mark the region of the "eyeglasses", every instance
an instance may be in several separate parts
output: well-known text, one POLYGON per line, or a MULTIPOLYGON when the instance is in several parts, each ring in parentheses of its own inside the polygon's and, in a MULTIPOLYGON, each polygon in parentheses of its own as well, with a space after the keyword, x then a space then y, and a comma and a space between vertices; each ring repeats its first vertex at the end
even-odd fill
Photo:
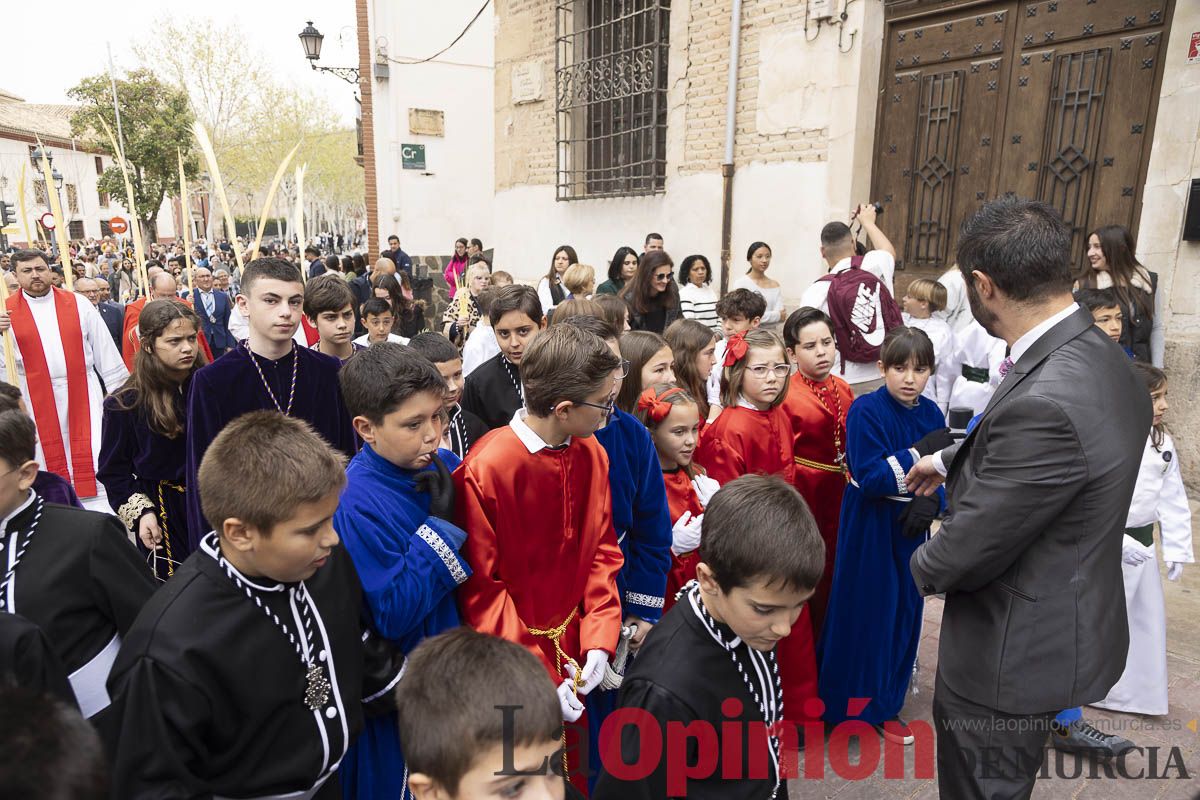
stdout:
POLYGON ((614 401, 609 401, 609 403, 605 405, 601 405, 584 401, 578 401, 577 405, 594 408, 601 411, 603 415, 606 419, 612 416, 614 409, 614 401))
POLYGON ((626 359, 621 359, 617 370, 620 370, 620 378, 624 379, 628 374, 632 363, 626 359))
POLYGON ((762 364, 747 367, 746 371, 758 378, 765 378, 769 372, 782 379, 790 374, 791 368, 789 364, 779 364, 772 367, 762 364))

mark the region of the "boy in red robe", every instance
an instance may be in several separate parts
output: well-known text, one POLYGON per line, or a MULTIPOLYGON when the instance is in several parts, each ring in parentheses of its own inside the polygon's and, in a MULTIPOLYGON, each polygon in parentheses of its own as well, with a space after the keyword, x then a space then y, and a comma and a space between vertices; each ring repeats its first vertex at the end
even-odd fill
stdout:
MULTIPOLYGON (((457 521, 469 534, 462 551, 473 573, 458 591, 462 619, 477 630, 521 644, 537 655, 558 686, 558 695, 565 722, 577 722, 583 714, 583 697, 599 685, 619 640, 622 611, 615 580, 624 560, 612 526, 607 454, 592 435, 611 412, 615 396, 615 372, 621 365, 602 338, 572 326, 561 325, 538 337, 523 356, 521 371, 525 408, 518 410, 509 425, 491 432, 475 445, 455 474, 457 521)), ((572 763, 572 781, 582 788, 587 782, 572 763)), ((572 762, 583 748, 571 746, 572 762)))
POLYGON ((792 424, 795 463, 792 483, 810 506, 825 544, 825 568, 821 579, 808 603, 815 641, 820 635, 831 587, 842 499, 848 476, 845 465, 846 439, 846 417, 855 395, 848 383, 831 372, 837 354, 830 317, 818 309, 803 307, 792 313, 785 322, 783 333, 788 355, 799 370, 791 376, 789 389, 783 407, 792 424))

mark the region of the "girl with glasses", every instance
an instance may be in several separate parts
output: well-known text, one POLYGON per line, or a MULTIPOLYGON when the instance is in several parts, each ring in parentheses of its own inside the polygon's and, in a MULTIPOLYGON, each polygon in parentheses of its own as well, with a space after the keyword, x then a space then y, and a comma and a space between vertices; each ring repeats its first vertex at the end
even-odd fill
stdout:
POLYGON ((682 311, 678 288, 673 280, 674 262, 663 250, 646 252, 640 258, 637 271, 632 279, 626 283, 619 296, 630 305, 630 329, 648 331, 661 335, 669 325, 682 316, 682 311))

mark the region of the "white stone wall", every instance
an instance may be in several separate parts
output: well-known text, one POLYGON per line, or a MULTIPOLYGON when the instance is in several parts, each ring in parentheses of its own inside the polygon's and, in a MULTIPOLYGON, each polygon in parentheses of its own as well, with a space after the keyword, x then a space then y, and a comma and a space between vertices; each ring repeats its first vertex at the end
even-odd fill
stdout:
MULTIPOLYGON (((404 250, 411 254, 450 254, 457 237, 479 237, 491 248, 494 169, 494 112, 493 91, 494 13, 490 4, 461 41, 433 62, 416 65, 389 64, 390 77, 381 81, 373 76, 374 124, 380 246, 385 247, 388 235, 399 235, 404 250), (443 111, 445 136, 416 135, 409 130, 409 108, 443 111), (402 169, 401 145, 425 144, 427 170, 421 171, 402 169)), ((479 0, 373 0, 369 11, 373 54, 382 46, 393 58, 410 60, 428 57, 451 41, 479 8, 479 0)))

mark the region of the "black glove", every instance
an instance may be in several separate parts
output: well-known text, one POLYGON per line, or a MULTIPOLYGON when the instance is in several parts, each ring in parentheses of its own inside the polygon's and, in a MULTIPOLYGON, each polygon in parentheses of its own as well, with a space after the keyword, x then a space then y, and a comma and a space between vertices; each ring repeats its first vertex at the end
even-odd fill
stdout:
POLYGON ((417 491, 429 493, 431 499, 429 515, 452 522, 455 503, 455 491, 451 475, 445 464, 435 453, 430 457, 436 470, 426 470, 417 474, 415 481, 417 491))
POLYGON ((914 538, 923 535, 929 528, 936 516, 940 506, 940 502, 937 496, 916 496, 906 506, 899 517, 902 533, 906 538, 914 538))
POLYGON ((925 456, 941 450, 954 444, 955 440, 949 427, 933 430, 913 445, 913 449, 915 449, 920 456, 925 456))

